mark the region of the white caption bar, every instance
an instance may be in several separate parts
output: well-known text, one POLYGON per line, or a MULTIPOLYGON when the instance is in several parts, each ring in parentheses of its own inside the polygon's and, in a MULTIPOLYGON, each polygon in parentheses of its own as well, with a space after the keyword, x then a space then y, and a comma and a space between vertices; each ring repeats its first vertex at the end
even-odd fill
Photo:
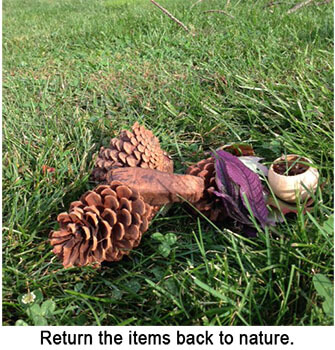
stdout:
POLYGON ((326 349, 334 344, 335 332, 334 327, 247 327, 218 327, 182 326, 162 327, 156 326, 144 327, 126 327, 1 327, 1 344, 5 345, 4 349, 21 347, 25 349, 97 349, 148 349, 159 349, 170 348, 183 350, 190 349, 219 349, 223 348, 236 349, 288 349, 315 350, 321 346, 326 349))

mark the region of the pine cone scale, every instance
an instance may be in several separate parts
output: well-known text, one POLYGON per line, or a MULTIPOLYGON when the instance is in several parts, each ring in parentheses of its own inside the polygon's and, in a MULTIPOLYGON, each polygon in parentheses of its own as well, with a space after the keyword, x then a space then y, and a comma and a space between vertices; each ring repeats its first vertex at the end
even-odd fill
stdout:
POLYGON ((70 240, 71 237, 68 235, 64 237, 54 238, 50 240, 51 245, 55 245, 54 246, 62 244, 70 240))
POLYGON ((112 226, 116 224, 117 220, 117 216, 115 212, 111 209, 107 207, 103 212, 101 216, 108 222, 109 226, 112 226))
POLYGON ((132 205, 133 201, 132 203, 129 199, 125 198, 121 198, 120 203, 120 209, 127 209, 130 213, 132 210, 133 205, 132 207, 132 205))
POLYGON ((107 195, 104 199, 104 206, 107 208, 115 211, 116 210, 119 208, 119 202, 117 200, 116 196, 111 195, 107 195))
POLYGON ((138 225, 131 225, 128 229, 126 235, 125 233, 125 238, 129 240, 136 240, 137 236, 138 237, 140 230, 138 225))
POLYGON ((147 230, 148 228, 148 220, 145 218, 144 217, 140 226, 140 230, 143 232, 147 230))
POLYGON ((114 227, 113 232, 113 239, 114 241, 118 241, 122 240, 125 234, 125 232, 124 225, 122 223, 118 222, 114 227))
POLYGON ((122 208, 118 218, 121 223, 126 227, 130 226, 132 219, 130 212, 126 209, 124 208, 123 210, 122 208))

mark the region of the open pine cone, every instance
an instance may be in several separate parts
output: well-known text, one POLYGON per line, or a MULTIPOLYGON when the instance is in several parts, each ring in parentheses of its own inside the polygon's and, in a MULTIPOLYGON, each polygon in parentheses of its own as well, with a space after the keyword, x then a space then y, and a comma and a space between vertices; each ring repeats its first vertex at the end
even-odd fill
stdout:
POLYGON ((129 254, 130 250, 138 246, 140 242, 142 235, 148 228, 148 220, 151 216, 151 207, 145 203, 137 191, 131 189, 122 183, 114 180, 110 185, 100 185, 91 191, 86 192, 79 200, 71 203, 69 213, 63 213, 59 214, 57 219, 60 225, 60 230, 51 232, 49 236, 53 251, 63 262, 64 267, 79 266, 83 266, 89 264, 95 264, 99 265, 103 261, 118 261, 125 255, 129 254))
POLYGON ((219 221, 223 220, 226 216, 223 210, 222 202, 213 192, 217 190, 217 186, 215 180, 215 172, 214 159, 215 158, 212 157, 202 160, 195 164, 190 166, 186 171, 186 175, 187 174, 200 177, 204 179, 205 183, 205 188, 203 196, 199 201, 193 204, 193 206, 212 221, 219 221))
POLYGON ((132 127, 132 132, 127 130, 121 131, 119 138, 112 138, 109 147, 101 147, 100 151, 93 170, 92 175, 93 180, 100 182, 104 182, 106 179, 106 174, 110 169, 120 167, 138 167, 155 169, 166 172, 173 172, 173 163, 169 156, 161 148, 158 138, 154 136, 152 132, 136 122, 132 127))

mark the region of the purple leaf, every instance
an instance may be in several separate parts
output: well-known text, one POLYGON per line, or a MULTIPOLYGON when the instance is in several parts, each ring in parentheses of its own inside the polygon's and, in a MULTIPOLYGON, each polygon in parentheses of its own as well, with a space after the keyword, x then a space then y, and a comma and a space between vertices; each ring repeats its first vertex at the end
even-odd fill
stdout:
POLYGON ((219 158, 216 158, 215 163, 216 177, 216 181, 219 191, 222 192, 229 193, 231 196, 233 193, 233 185, 228 175, 226 164, 223 159, 219 158))
POLYGON ((244 224, 249 225, 251 224, 251 222, 247 217, 240 209, 234 200, 228 195, 224 193, 221 193, 217 191, 213 191, 215 192, 213 193, 222 199, 225 210, 230 217, 244 224))
POLYGON ((249 237, 257 237, 257 230, 255 228, 245 225, 244 224, 243 229, 244 234, 245 234, 249 237))
POLYGON ((256 174, 247 167, 235 156, 227 152, 221 150, 217 150, 214 155, 215 159, 216 179, 220 193, 219 197, 223 198, 226 202, 226 206, 230 202, 231 210, 227 212, 232 214, 231 216, 238 214, 243 221, 244 221, 244 218, 243 210, 248 213, 247 208, 243 194, 245 195, 254 216, 263 227, 270 223, 268 219, 268 212, 263 194, 263 188, 260 180, 257 174, 256 174), (231 199, 227 200, 229 196, 231 199), (236 204, 232 204, 233 201, 236 204), (241 212, 243 216, 240 216, 241 212))
POLYGON ((248 218, 248 214, 245 209, 241 201, 239 193, 239 186, 232 182, 229 176, 228 176, 226 164, 223 159, 218 158, 215 165, 216 169, 216 181, 219 191, 214 191, 214 193, 222 199, 223 205, 228 216, 242 223, 251 225, 251 222, 248 218))

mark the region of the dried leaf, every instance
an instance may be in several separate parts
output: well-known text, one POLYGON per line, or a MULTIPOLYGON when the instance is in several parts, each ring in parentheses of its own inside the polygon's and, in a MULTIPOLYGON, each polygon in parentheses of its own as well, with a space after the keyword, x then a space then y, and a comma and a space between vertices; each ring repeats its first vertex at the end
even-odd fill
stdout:
POLYGON ((242 163, 255 173, 262 174, 267 177, 268 175, 268 168, 260 162, 263 158, 251 156, 242 156, 238 159, 243 162, 242 163))
POLYGON ((255 156, 255 153, 253 149, 252 145, 247 144, 243 143, 231 143, 233 144, 224 145, 221 149, 230 153, 236 156, 255 156))

